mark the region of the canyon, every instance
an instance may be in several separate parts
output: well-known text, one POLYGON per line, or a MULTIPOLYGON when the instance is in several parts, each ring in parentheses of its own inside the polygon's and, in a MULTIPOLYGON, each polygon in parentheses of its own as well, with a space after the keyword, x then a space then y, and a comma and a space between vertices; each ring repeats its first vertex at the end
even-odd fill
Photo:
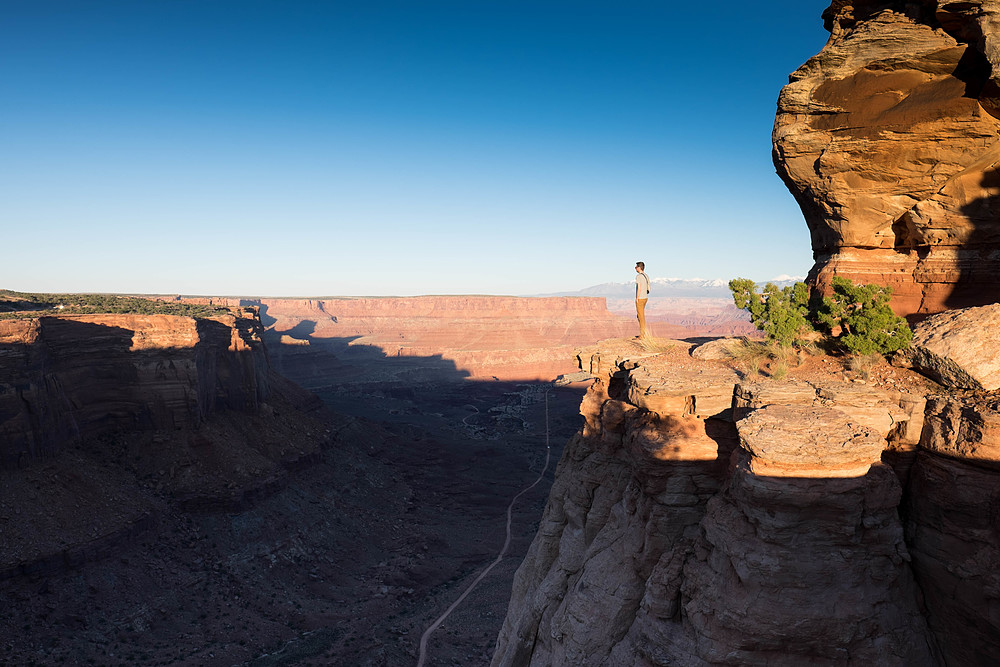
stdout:
POLYGON ((786 371, 739 356, 732 340, 706 342, 704 337, 750 333, 745 318, 721 301, 711 313, 665 299, 649 308, 657 339, 635 341, 630 298, 455 296, 356 298, 161 297, 166 301, 224 306, 215 316, 50 313, 0 320, 0 647, 11 664, 397 665, 415 662, 419 636, 498 553, 507 501, 539 476, 550 431, 558 468, 515 507, 511 553, 431 639, 431 664, 554 665, 992 665, 1000 662, 1000 375, 995 360, 998 314, 999 2, 834 0, 822 16, 832 36, 822 51, 793 73, 780 95, 772 138, 775 168, 803 210, 816 259, 808 280, 821 293, 835 276, 893 286, 893 308, 916 325, 913 349, 864 367, 843 356, 799 351, 786 371))
MULTIPOLYGON (((607 337, 627 336, 636 323, 607 311, 603 298, 531 298, 474 296, 365 299, 161 299, 181 303, 212 304, 213 316, 40 312, 0 321, 0 595, 0 644, 15 663, 91 661, 100 664, 278 664, 290 656, 320 664, 405 664, 413 659, 419 634, 489 559, 500 534, 505 504, 542 469, 542 427, 550 426, 555 457, 578 426, 581 383, 551 384, 559 374, 576 371, 575 347, 607 337)), ((528 547, 553 474, 515 507, 512 553, 432 640, 432 662, 488 662, 505 610, 514 569, 528 547)))
MULTIPOLYGON (((453 363, 459 373, 476 380, 546 381, 577 370, 574 359, 577 347, 608 338, 629 337, 637 333, 634 299, 594 296, 553 296, 533 297, 458 295, 448 296, 299 299, 259 298, 176 298, 180 302, 259 308, 269 348, 280 371, 295 366, 297 357, 314 366, 317 358, 353 356, 441 358, 446 365, 453 363)), ((697 296, 658 296, 650 299, 646 311, 653 336, 674 338, 757 334, 744 311, 735 309, 726 287, 721 289, 727 295, 697 296)), ((301 369, 292 373, 302 381, 301 369)))
MULTIPOLYGON (((420 634, 492 557, 503 541, 503 514, 510 499, 538 475, 545 457, 545 426, 552 432, 555 454, 577 427, 580 386, 476 378, 440 354, 387 356, 373 345, 305 345, 285 328, 264 327, 258 306, 234 307, 215 317, 189 317, 155 314, 56 314, 0 320, 0 646, 12 664, 322 664, 393 665, 413 662, 420 634), (313 394, 276 371, 283 363, 285 372, 317 390, 313 394)), ((551 476, 514 508, 511 554, 431 639, 431 664, 487 663, 505 608, 514 567, 528 546, 551 476)), ((513 357, 501 355, 494 371, 508 369, 513 357)), ((454 319, 442 319, 442 331, 456 327, 454 319)))
MULTIPOLYGON (((0 530, 0 644, 14 663, 181 664, 412 664, 420 634, 491 560, 500 545, 505 504, 543 469, 542 425, 550 419, 558 469, 515 508, 512 552, 431 638, 430 664, 560 665, 857 664, 994 664, 1000 657, 995 607, 998 583, 996 401, 995 306, 948 311, 917 324, 913 349, 861 374, 840 357, 801 355, 785 380, 725 353, 733 340, 637 340, 619 337, 581 346, 572 364, 579 372, 560 383, 476 377, 444 355, 389 354, 349 336, 314 337, 315 300, 236 306, 213 318, 160 315, 64 315, 0 320, 0 530)), ((428 330, 425 300, 404 313, 428 330)))

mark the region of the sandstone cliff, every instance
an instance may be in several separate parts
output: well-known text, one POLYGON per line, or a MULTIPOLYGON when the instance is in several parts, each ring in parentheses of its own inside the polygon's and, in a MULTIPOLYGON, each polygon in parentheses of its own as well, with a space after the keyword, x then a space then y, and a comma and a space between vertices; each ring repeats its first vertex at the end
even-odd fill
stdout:
POLYGON ((609 341, 580 358, 596 379, 580 409, 587 424, 567 445, 535 540, 516 576, 508 613, 492 665, 890 665, 995 664, 1000 659, 997 574, 1000 544, 996 499, 1000 470, 996 442, 997 406, 994 398, 955 398, 952 392, 911 374, 886 367, 880 379, 861 384, 828 360, 809 361, 788 380, 754 379, 735 362, 693 360, 684 344, 655 356, 630 343, 609 341))
POLYGON ((309 300, 279 299, 243 300, 244 304, 259 305, 267 329, 285 345, 270 345, 278 365, 286 362, 282 355, 306 353, 301 349, 288 349, 298 341, 320 346, 333 342, 369 347, 388 357, 435 357, 453 362, 456 374, 476 379, 551 380, 561 374, 574 371, 574 348, 612 336, 622 336, 638 332, 636 323, 608 312, 603 298, 569 297, 530 298, 495 296, 430 296, 399 298, 364 298, 309 300))
POLYGON ((261 341, 261 327, 255 313, 249 310, 225 317, 202 319, 164 315, 83 315, 0 321, 0 470, 54 454, 67 447, 118 429, 170 430, 195 426, 219 408, 255 413, 268 395, 268 362, 261 341))
POLYGON ((317 408, 317 399, 272 372, 261 340, 261 325, 255 309, 237 309, 233 314, 207 319, 162 315, 76 315, 0 321, 0 531, 0 580, 22 574, 50 574, 103 556, 155 525, 164 494, 185 509, 233 509, 271 492, 283 483, 288 467, 316 456, 327 435, 307 413, 317 408))
POLYGON ((826 289, 833 275, 893 286, 893 305, 899 314, 927 313, 1000 301, 1000 86, 1000 2, 835 0, 823 15, 832 36, 822 51, 793 73, 779 97, 773 138, 776 169, 798 202, 809 226, 816 261, 809 279, 826 289))

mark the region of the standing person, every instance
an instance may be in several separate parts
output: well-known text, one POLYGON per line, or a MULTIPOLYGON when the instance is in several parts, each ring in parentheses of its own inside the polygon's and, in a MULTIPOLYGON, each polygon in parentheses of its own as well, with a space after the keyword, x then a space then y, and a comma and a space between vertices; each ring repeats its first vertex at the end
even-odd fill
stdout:
POLYGON ((647 334, 645 321, 644 310, 647 302, 650 289, 650 284, 648 276, 644 272, 644 262, 640 261, 636 263, 635 269, 637 273, 636 278, 636 309, 640 332, 639 338, 645 338, 647 334))

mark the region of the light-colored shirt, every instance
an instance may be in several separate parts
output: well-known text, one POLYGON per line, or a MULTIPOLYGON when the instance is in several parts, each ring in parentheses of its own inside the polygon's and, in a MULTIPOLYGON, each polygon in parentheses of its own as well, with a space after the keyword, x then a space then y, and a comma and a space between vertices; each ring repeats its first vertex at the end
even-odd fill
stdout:
POLYGON ((650 285, 648 276, 643 271, 636 274, 636 300, 649 298, 648 296, 650 285))

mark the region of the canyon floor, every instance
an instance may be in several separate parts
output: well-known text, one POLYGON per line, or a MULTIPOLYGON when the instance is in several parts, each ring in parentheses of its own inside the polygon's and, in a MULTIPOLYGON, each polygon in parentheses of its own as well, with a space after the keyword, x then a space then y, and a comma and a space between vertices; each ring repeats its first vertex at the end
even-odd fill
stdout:
MULTIPOLYGON (((578 429, 582 387, 469 380, 439 358, 388 359, 370 350, 325 355, 320 364, 279 350, 272 353, 275 366, 322 396, 328 408, 310 415, 309 432, 326 432, 328 443, 319 458, 290 473, 283 487, 239 510, 185 509, 147 483, 151 519, 100 557, 80 565, 7 580, 0 587, 0 664, 195 665, 415 665, 420 635, 496 555, 504 541, 505 510, 512 496, 536 479, 544 463, 546 391, 553 453, 545 481, 523 497, 514 508, 513 539, 509 554, 430 639, 427 665, 488 664, 507 607, 512 577, 535 532, 563 442, 578 429)), ((109 447, 99 462, 88 452, 73 450, 23 471, 3 474, 4 494, 27 493, 44 501, 70 477, 114 466, 115 448, 109 447)), ((123 469, 122 479, 101 481, 122 488, 137 482, 123 469)), ((79 516, 81 526, 98 518, 79 516)))

